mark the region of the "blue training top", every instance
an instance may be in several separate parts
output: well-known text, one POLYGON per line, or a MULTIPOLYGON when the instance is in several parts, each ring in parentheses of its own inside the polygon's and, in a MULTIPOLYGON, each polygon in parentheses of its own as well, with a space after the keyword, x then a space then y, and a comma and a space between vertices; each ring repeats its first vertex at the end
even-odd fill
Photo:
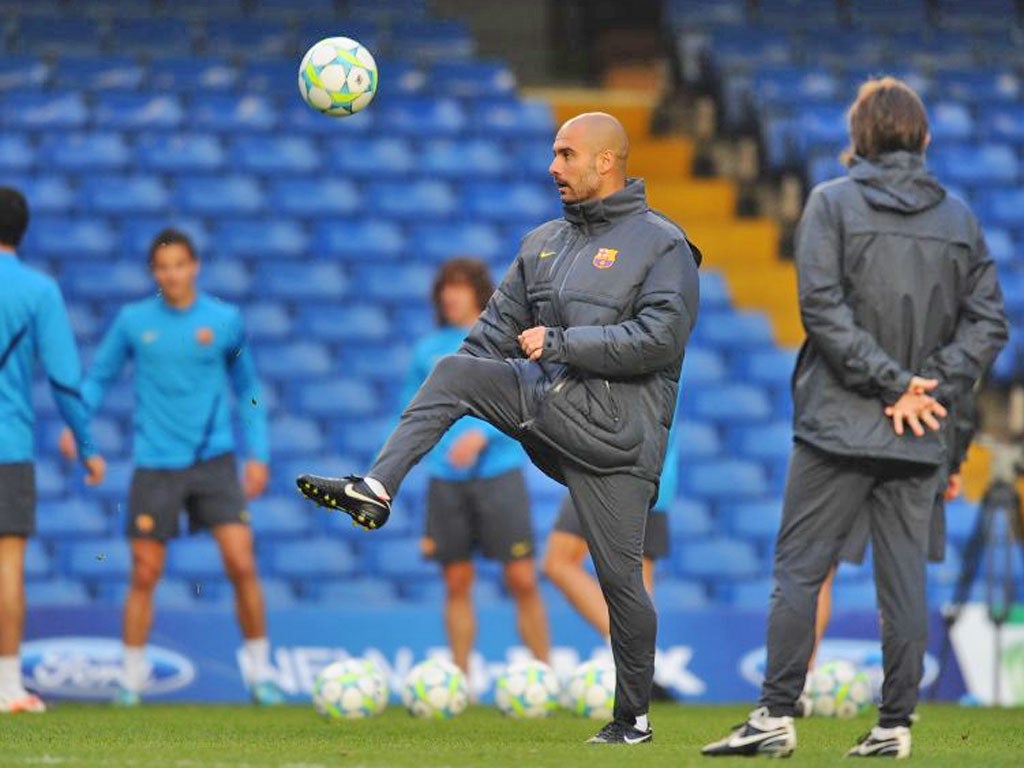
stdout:
MULTIPOLYGON (((481 478, 491 478, 524 465, 525 455, 517 441, 507 436, 489 424, 474 417, 465 417, 454 424, 428 456, 428 469, 430 476, 439 479, 460 481, 481 478), (448 454, 457 439, 471 430, 483 431, 488 441, 472 466, 465 468, 457 468, 448 461, 448 454)), ((466 330, 458 327, 444 327, 421 339, 414 348, 412 365, 407 375, 403 392, 403 403, 408 403, 441 357, 457 351, 465 337, 466 330)))
POLYGON ((80 393, 81 365, 67 311, 58 285, 52 278, 24 265, 13 253, 2 253, 0 257, 0 425, 0 463, 33 461, 34 455, 34 432, 35 416, 32 404, 32 373, 36 356, 41 361, 59 411, 75 435, 80 456, 87 458, 97 454, 88 425, 88 410, 80 393))
POLYGON ((235 450, 230 418, 229 383, 238 401, 248 457, 265 462, 268 458, 267 416, 252 358, 246 343, 242 318, 237 307, 200 292, 192 305, 182 311, 167 304, 159 295, 123 306, 99 347, 81 391, 92 410, 97 409, 106 391, 129 358, 134 362, 134 462, 139 467, 177 469, 235 450))

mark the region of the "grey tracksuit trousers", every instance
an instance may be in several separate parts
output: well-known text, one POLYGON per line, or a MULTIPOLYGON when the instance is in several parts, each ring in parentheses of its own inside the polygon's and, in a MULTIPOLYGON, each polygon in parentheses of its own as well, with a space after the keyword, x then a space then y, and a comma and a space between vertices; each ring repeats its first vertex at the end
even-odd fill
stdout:
POLYGON ((842 457, 823 452, 798 441, 794 446, 787 478, 783 514, 775 552, 775 582, 768 625, 766 672, 760 704, 769 708, 771 716, 792 715, 803 687, 814 640, 814 625, 818 592, 858 514, 869 515, 875 580, 882 625, 884 678, 879 723, 883 728, 906 724, 917 703, 927 636, 927 616, 925 572, 930 520, 942 471, 939 467, 888 460, 842 457))
MULTIPOLYGON (((656 633, 656 614, 642 581, 642 550, 647 513, 656 487, 651 482, 629 474, 598 475, 578 469, 570 462, 562 459, 559 466, 579 514, 582 528, 609 611, 611 627, 611 645, 616 667, 615 719, 632 724, 636 716, 647 713, 653 676, 656 633)), ((522 411, 518 378, 512 367, 504 361, 463 355, 450 355, 442 358, 414 397, 367 474, 380 481, 393 496, 409 471, 437 442, 455 421, 465 415, 477 416, 517 439, 523 438, 519 426, 526 418, 522 411)))

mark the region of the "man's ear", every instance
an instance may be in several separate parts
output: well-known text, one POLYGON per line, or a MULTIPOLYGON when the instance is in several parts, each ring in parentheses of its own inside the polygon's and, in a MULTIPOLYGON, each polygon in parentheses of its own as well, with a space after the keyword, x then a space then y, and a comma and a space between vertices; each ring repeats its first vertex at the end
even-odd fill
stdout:
POLYGON ((609 173, 615 165, 615 158, 614 154, 609 148, 598 153, 596 160, 596 164, 598 172, 603 175, 609 173))

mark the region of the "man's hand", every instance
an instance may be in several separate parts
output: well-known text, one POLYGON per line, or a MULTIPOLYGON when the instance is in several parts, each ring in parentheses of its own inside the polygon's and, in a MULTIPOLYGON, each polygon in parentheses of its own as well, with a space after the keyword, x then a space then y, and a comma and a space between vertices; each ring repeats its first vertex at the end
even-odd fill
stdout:
POLYGON ((254 499, 261 495, 264 491, 267 485, 269 477, 269 468, 267 464, 263 462, 255 460, 248 460, 244 466, 243 479, 242 483, 244 492, 247 499, 254 499))
POLYGON ((905 424, 909 425, 914 435, 920 437, 926 434, 923 425, 934 431, 940 429, 939 418, 947 417, 947 412, 944 406, 929 395, 907 392, 901 396, 897 402, 891 406, 885 408, 885 415, 892 419, 895 432, 900 436, 904 435, 905 424))
POLYGON ((959 497, 962 491, 963 482, 961 473, 957 472, 950 475, 948 479, 947 486, 944 493, 944 497, 945 501, 951 501, 959 497))
POLYGON ((539 360, 543 352, 547 328, 543 326, 536 326, 522 332, 517 338, 517 340, 523 352, 529 359, 534 361, 539 360))
POLYGON ((64 428, 60 434, 58 442, 58 448, 63 457, 72 461, 78 458, 77 446, 72 432, 70 428, 64 428))
POLYGON ((936 379, 928 379, 913 375, 907 387, 906 392, 912 394, 919 395, 928 393, 935 389, 940 382, 936 379))
POLYGON ((473 429, 466 432, 454 442, 447 455, 447 459, 451 465, 462 470, 472 466, 477 460, 480 453, 487 445, 487 437, 482 430, 473 429))
POLYGON ((107 466, 103 457, 97 454, 84 460, 84 464, 86 471, 85 484, 91 486, 95 486, 100 484, 104 481, 107 466))

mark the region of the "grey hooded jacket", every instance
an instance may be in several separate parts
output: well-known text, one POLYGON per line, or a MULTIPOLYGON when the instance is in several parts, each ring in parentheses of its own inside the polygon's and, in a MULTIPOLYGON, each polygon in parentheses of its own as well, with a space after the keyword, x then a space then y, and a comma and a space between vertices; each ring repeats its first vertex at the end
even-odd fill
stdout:
POLYGON ((903 460, 938 466, 947 460, 944 430, 921 437, 896 435, 883 407, 898 400, 914 374, 940 380, 937 397, 948 405, 974 385, 1006 341, 1008 329, 996 272, 975 217, 961 200, 947 193, 925 169, 922 155, 895 151, 870 162, 857 158, 846 177, 821 184, 812 191, 797 231, 796 254, 800 308, 807 337, 797 361, 793 379, 795 438, 833 454, 903 460))
POLYGON ((697 267, 701 257, 678 226, 648 208, 643 180, 629 179, 624 189, 605 198, 564 206, 564 218, 542 224, 523 239, 518 255, 459 352, 507 360, 519 377, 525 419, 517 436, 540 469, 561 481, 558 458, 566 458, 596 473, 627 472, 658 482, 674 412, 684 349, 697 318, 699 294, 697 267), (548 328, 540 363, 526 360, 517 343, 517 334, 536 325, 548 328))

